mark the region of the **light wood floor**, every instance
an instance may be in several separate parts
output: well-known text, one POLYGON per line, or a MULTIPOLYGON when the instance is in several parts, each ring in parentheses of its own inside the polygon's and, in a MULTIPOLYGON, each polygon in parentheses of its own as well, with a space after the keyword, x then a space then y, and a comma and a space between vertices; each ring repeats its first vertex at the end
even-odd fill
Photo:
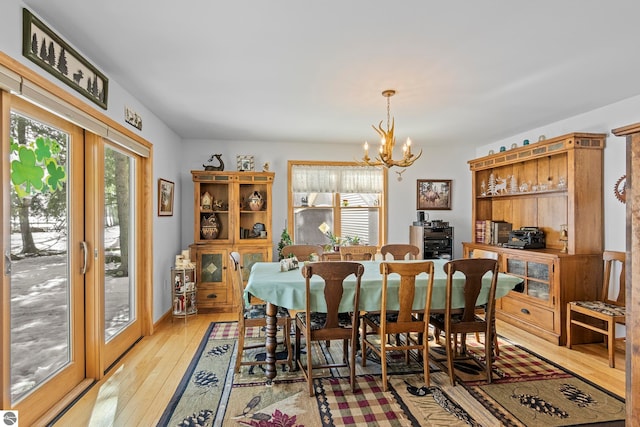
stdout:
MULTIPOLYGON (((154 335, 143 339, 99 382, 95 385, 56 422, 54 426, 155 426, 182 377, 210 322, 235 320, 234 315, 199 314, 198 316, 189 318, 187 323, 177 319, 172 324, 170 320, 161 324, 154 335)), ((616 369, 609 368, 605 345, 595 344, 577 346, 570 350, 565 347, 558 347, 498 320, 497 327, 498 333, 567 368, 589 380, 623 397, 625 392, 624 351, 616 351, 616 369)))

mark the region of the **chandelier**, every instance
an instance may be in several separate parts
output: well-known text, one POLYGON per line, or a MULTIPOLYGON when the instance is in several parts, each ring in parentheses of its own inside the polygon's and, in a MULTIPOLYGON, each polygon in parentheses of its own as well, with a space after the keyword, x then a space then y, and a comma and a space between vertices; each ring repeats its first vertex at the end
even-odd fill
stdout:
POLYGON ((380 122, 377 128, 372 124, 373 129, 381 136, 381 143, 378 154, 373 160, 369 156, 369 146, 368 142, 364 142, 364 153, 363 162, 368 165, 375 166, 382 166, 389 168, 396 166, 404 168, 412 165, 422 154, 422 150, 416 155, 412 154, 411 149, 411 141, 408 137, 402 148, 403 152, 403 158, 399 160, 393 160, 393 151, 395 144, 394 130, 395 124, 395 119, 390 119, 390 97, 395 95, 396 91, 392 89, 382 91, 382 95, 387 98, 387 127, 385 131, 382 126, 383 121, 380 122))

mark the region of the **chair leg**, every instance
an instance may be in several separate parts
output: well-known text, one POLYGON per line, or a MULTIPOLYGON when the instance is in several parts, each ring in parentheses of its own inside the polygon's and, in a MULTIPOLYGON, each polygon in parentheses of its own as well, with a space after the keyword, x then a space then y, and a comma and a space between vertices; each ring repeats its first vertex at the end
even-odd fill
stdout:
POLYGON ((490 383, 492 382, 492 376, 493 346, 494 342, 493 338, 491 324, 487 328, 485 335, 485 362, 487 378, 487 382, 490 383))
POLYGON ((457 342, 457 332, 454 336, 452 341, 451 333, 445 330, 445 338, 447 358, 449 373, 450 378, 452 386, 455 386, 455 381, 454 360, 454 352, 452 346, 452 342, 453 340, 453 345, 457 345, 456 340, 457 342))
POLYGON ((355 357, 357 349, 357 344, 358 342, 356 338, 355 340, 351 340, 350 345, 351 343, 351 347, 350 351, 351 351, 349 363, 350 375, 351 392, 355 392, 355 357))
POLYGON ((313 374, 312 359, 311 342, 309 338, 310 337, 306 337, 307 343, 307 376, 309 396, 313 397, 314 393, 313 392, 313 374))
POLYGON ((608 342, 609 368, 615 368, 615 322, 609 319, 608 324, 608 332, 607 336, 608 342))
POLYGON ((366 354, 367 350, 366 343, 366 331, 367 329, 366 322, 362 321, 361 324, 362 324, 361 335, 361 365, 362 367, 366 367, 366 354))
POLYGON ((298 327, 296 322, 295 333, 295 358, 294 362, 296 366, 300 363, 301 345, 300 329, 298 327))
POLYGON ((572 320, 572 315, 571 304, 567 304, 567 316, 566 337, 566 347, 570 349, 572 348, 571 338, 572 320))
POLYGON ((235 373, 239 373, 240 372, 240 368, 244 352, 244 346, 245 332, 244 327, 238 329, 238 343, 236 360, 235 365, 235 373))
POLYGON ((284 337, 284 345, 286 346, 287 354, 287 364, 289 368, 289 372, 293 370, 292 361, 293 357, 292 356, 292 352, 293 350, 291 344, 291 318, 287 318, 285 323, 284 332, 285 336, 284 337))
POLYGON ((387 367, 387 363, 386 356, 387 352, 386 345, 386 339, 387 339, 386 335, 381 335, 380 338, 381 341, 380 346, 380 353, 382 373, 383 389, 384 393, 388 390, 387 367))
POLYGON ((424 374, 425 384, 428 388, 430 385, 430 380, 429 357, 429 346, 428 339, 424 340, 422 340, 421 345, 422 343, 423 362, 424 374))
POLYGON ((495 325, 495 322, 492 322, 491 329, 492 336, 493 350, 492 354, 496 357, 499 357, 500 353, 498 342, 497 333, 495 325))

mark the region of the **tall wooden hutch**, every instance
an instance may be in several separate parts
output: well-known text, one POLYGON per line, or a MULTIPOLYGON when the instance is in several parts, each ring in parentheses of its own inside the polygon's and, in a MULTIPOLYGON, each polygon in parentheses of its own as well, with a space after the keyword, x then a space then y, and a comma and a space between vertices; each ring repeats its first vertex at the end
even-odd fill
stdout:
POLYGON ((194 243, 190 246, 191 258, 196 261, 197 293, 197 303, 199 312, 231 312, 237 309, 239 302, 234 299, 232 276, 229 267, 229 252, 236 251, 240 253, 243 275, 245 282, 254 262, 271 261, 273 248, 272 233, 272 188, 274 172, 263 172, 191 171, 194 185, 194 243), (261 197, 260 205, 254 202, 257 193, 261 197))
MULTIPOLYGON (((566 305, 569 300, 593 299, 598 296, 602 274, 603 226, 603 151, 606 134, 572 133, 469 161, 472 177, 472 224, 474 231, 478 221, 505 221, 512 224, 513 229, 524 227, 537 227, 545 233, 546 247, 542 249, 515 249, 475 242, 462 243, 464 256, 469 256, 477 247, 498 252, 502 271, 522 277, 523 283, 497 302, 497 317, 556 344, 564 344, 566 339, 566 305), (512 183, 496 194, 488 188, 496 182, 512 183), (567 230, 566 253, 562 251, 561 231, 564 226, 567 230)), ((578 340, 585 342, 594 338, 586 331, 578 340)))

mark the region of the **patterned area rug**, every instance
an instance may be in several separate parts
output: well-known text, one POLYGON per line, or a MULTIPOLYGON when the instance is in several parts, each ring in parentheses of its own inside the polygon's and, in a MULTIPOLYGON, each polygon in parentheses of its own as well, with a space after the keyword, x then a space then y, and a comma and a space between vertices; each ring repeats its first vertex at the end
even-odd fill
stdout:
MULTIPOLYGON (((239 374, 233 375, 237 331, 235 322, 212 323, 184 377, 159 422, 159 426, 331 426, 354 425, 400 426, 533 426, 624 425, 625 407, 622 399, 507 340, 500 339, 500 356, 494 361, 492 383, 486 384, 481 347, 471 335, 468 340, 468 349, 473 358, 472 362, 457 364, 455 370, 464 379, 453 388, 445 369, 439 361, 445 353, 439 345, 431 343, 431 387, 424 386, 420 361, 415 357, 406 365, 403 354, 393 354, 389 361, 389 392, 382 392, 379 361, 369 355, 365 369, 360 366, 361 358, 357 357, 357 389, 351 392, 347 368, 315 371, 314 397, 308 397, 307 385, 301 373, 280 366, 274 384, 267 385, 262 367, 243 366, 239 374)), ((313 351, 314 358, 341 360, 342 343, 334 341, 330 347, 314 344, 313 351)), ((256 349, 244 352, 244 359, 264 360, 264 350, 256 349)), ((264 342, 264 332, 255 327, 251 332, 257 342, 264 342)), ((285 349, 279 348, 281 357, 286 357, 285 349)))

